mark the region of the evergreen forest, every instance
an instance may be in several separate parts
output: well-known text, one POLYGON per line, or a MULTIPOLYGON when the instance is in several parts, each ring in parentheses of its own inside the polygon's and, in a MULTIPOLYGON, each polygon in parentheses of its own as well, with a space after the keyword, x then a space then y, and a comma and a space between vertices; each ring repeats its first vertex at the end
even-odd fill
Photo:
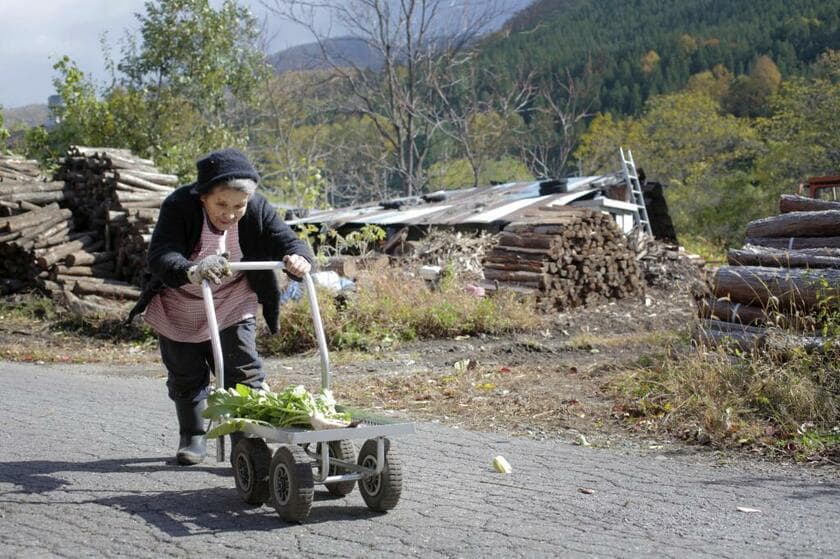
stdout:
POLYGON ((503 31, 486 41, 481 54, 481 63, 512 82, 523 73, 534 72, 540 81, 551 81, 552 77, 568 72, 579 77, 590 71, 595 76, 592 110, 613 114, 638 115, 650 97, 679 90, 685 86, 692 75, 721 66, 734 76, 747 74, 760 54, 769 57, 784 76, 803 75, 825 50, 840 46, 840 3, 835 0, 761 0, 703 0, 681 1, 651 0, 539 0, 511 20, 503 31))

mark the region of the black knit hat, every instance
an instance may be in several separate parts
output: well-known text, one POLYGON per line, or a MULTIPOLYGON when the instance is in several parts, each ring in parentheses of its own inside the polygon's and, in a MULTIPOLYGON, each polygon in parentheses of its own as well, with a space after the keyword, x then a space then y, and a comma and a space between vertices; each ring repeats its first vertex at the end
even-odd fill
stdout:
POLYGON ((192 189, 194 192, 203 194, 209 192, 213 186, 231 179, 242 178, 259 182, 260 176, 246 156, 239 150, 232 148, 215 151, 198 160, 197 164, 198 178, 192 189))

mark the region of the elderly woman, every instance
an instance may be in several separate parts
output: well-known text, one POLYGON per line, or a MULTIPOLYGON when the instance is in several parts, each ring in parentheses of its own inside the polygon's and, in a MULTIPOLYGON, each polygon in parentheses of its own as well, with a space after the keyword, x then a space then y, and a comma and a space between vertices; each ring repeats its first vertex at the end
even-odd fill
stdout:
POLYGON ((279 218, 275 209, 256 191, 259 175, 245 155, 234 149, 223 149, 209 154, 197 162, 198 177, 195 183, 178 188, 164 200, 148 251, 148 262, 152 277, 129 318, 145 310, 144 320, 158 333, 162 360, 168 372, 168 394, 175 404, 179 425, 180 439, 176 459, 179 464, 198 464, 206 455, 205 424, 202 413, 205 408, 213 359, 201 290, 202 279, 211 280, 224 359, 224 376, 226 387, 239 383, 254 387, 263 387, 265 376, 256 347, 256 314, 260 303, 269 331, 277 332, 279 309, 278 283, 273 271, 253 271, 230 273, 227 262, 283 260, 287 274, 297 279, 309 271, 313 259, 308 246, 279 218))

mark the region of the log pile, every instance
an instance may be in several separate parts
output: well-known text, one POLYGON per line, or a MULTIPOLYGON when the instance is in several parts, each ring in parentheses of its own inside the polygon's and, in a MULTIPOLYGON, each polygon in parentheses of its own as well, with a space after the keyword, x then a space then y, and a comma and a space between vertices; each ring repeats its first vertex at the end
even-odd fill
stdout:
POLYGON ((64 261, 51 269, 50 278, 65 292, 70 291, 83 299, 74 302, 80 306, 90 299, 98 310, 112 306, 111 301, 135 300, 139 296, 142 285, 148 244, 162 201, 178 183, 177 176, 160 173, 152 161, 136 157, 129 150, 75 146, 70 148, 56 176, 65 181, 65 188, 70 194, 69 203, 78 227, 95 231, 102 242, 85 246, 74 246, 65 255, 64 261))
POLYGON ((584 209, 563 207, 537 210, 523 215, 522 220, 510 224, 499 234, 497 243, 487 254, 484 260, 484 275, 489 287, 507 287, 518 291, 536 293, 539 308, 543 311, 568 309, 572 307, 641 294, 645 288, 639 263, 627 240, 609 215, 598 213, 584 209))
POLYGON ((46 181, 46 177, 42 174, 38 162, 34 160, 29 160, 12 155, 0 154, 0 182, 14 182, 18 181, 31 182, 39 182, 46 181))
POLYGON ((64 182, 70 195, 67 206, 72 210, 78 227, 83 229, 104 230, 109 228, 109 211, 126 211, 140 208, 145 209, 159 208, 161 202, 177 183, 177 176, 160 174, 151 160, 137 158, 127 150, 73 146, 68 151, 56 175, 56 179, 64 182))
POLYGON ((708 331, 714 331, 719 338, 733 339, 742 347, 761 347, 766 344, 768 329, 788 331, 788 339, 796 333, 799 347, 813 348, 819 345, 814 333, 819 327, 822 312, 840 309, 840 204, 785 194, 780 201, 780 214, 751 222, 747 226, 747 241, 744 247, 727 251, 728 265, 718 269, 712 281, 712 293, 700 302, 700 316, 705 319, 706 338, 710 338, 708 331), (801 337, 810 334, 810 338, 801 337))
POLYGON ((745 244, 762 247, 790 250, 821 248, 831 248, 840 249, 840 203, 792 195, 783 195, 780 200, 780 215, 770 217, 754 221, 747 225, 745 244))
POLYGON ((65 199, 64 186, 61 181, 49 181, 42 174, 37 161, 6 155, 0 155, 0 216, 10 216, 19 212, 28 210, 55 202, 60 202, 65 199))
POLYGON ((73 224, 70 210, 59 208, 59 202, 66 200, 62 182, 48 181, 41 172, 37 162, 3 154, 0 158, 0 279, 0 291, 4 294, 35 285, 39 278, 46 277, 47 266, 41 265, 64 244, 73 240, 71 232, 73 224))
POLYGON ((64 185, 59 181, 49 181, 41 172, 38 162, 9 155, 0 155, 0 216, 7 217, 55 202, 59 202, 65 200, 64 185))
POLYGON ((151 161, 138 158, 125 149, 73 147, 68 151, 53 181, 47 181, 39 174, 36 162, 10 158, 0 159, 0 267, 1 287, 8 292, 37 285, 54 298, 83 313, 111 314, 124 311, 125 301, 136 300, 140 293, 148 243, 163 199, 178 184, 177 176, 159 173, 151 161))

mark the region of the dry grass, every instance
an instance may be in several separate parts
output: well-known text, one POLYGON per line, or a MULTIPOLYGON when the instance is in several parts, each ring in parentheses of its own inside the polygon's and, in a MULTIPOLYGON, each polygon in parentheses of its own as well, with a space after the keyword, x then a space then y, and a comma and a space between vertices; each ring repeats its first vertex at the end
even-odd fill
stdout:
POLYGON ((679 332, 671 329, 657 329, 649 331, 642 331, 618 335, 600 334, 589 332, 580 332, 573 335, 568 342, 568 347, 577 349, 604 348, 612 349, 627 346, 651 346, 666 347, 678 341, 681 337, 679 332))
POLYGON ((0 358, 14 361, 72 363, 145 363, 159 360, 155 336, 149 329, 135 326, 127 326, 117 319, 81 318, 56 307, 50 299, 31 293, 26 293, 0 298, 0 358))
POLYGON ((803 457, 815 450, 833 454, 840 451, 840 349, 835 345, 820 353, 809 354, 802 351, 785 354, 762 352, 743 352, 720 347, 712 348, 701 347, 696 351, 666 352, 655 358, 645 358, 639 366, 620 373, 610 384, 610 393, 622 403, 625 414, 631 421, 639 422, 654 430, 668 430, 703 443, 753 445, 784 449, 803 457), (807 438, 811 443, 826 442, 823 446, 803 443, 807 438))
MULTIPOLYGON (((397 342, 479 334, 499 334, 537 329, 544 321, 533 310, 533 302, 505 292, 486 298, 477 298, 468 293, 460 282, 454 279, 445 280, 436 290, 430 290, 423 280, 408 276, 399 270, 390 270, 374 274, 369 273, 359 278, 356 292, 342 301, 323 293, 319 295, 319 306, 330 349, 350 349, 365 350, 387 347, 397 342)), ((308 302, 304 299, 282 307, 280 333, 263 344, 261 350, 266 354, 290 354, 315 348, 316 344, 308 302)))
POLYGON ((576 369, 567 367, 563 370, 550 366, 484 366, 473 360, 463 359, 444 372, 428 372, 407 376, 397 376, 389 378, 369 377, 362 382, 336 383, 334 389, 339 400, 363 408, 393 410, 423 419, 440 421, 482 430, 499 430, 512 433, 526 434, 559 432, 582 423, 582 418, 590 423, 595 422, 602 413, 595 414, 592 410, 593 402, 580 395, 580 390, 566 375, 580 375, 576 369))

